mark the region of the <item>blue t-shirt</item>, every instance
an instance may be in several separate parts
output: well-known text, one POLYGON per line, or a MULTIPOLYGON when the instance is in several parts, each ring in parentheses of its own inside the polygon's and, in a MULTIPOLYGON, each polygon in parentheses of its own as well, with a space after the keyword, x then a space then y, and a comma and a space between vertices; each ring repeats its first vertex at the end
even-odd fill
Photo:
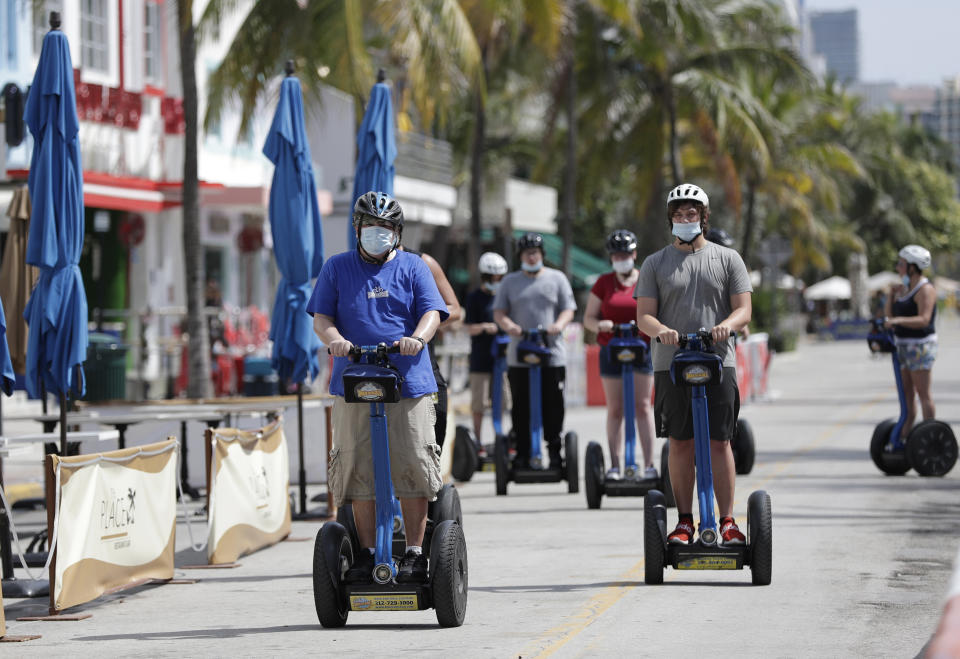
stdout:
MULTIPOLYGON (((341 335, 355 345, 375 345, 380 342, 392 343, 404 336, 411 336, 423 315, 432 310, 438 310, 442 322, 449 314, 429 269, 419 256, 398 251, 393 259, 381 266, 365 263, 355 250, 334 255, 324 263, 305 311, 312 314, 319 313, 332 318, 341 335)), ((436 392, 437 388, 427 349, 414 356, 391 355, 390 359, 404 377, 402 392, 403 398, 415 398, 436 392)), ((351 360, 345 358, 335 358, 330 383, 330 394, 343 396, 342 372, 351 360)))

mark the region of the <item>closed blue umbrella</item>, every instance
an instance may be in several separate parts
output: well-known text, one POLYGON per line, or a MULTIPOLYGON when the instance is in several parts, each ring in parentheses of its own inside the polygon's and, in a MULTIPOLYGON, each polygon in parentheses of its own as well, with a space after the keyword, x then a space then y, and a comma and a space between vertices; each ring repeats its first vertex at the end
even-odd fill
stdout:
POLYGON ((6 336, 6 329, 5 316, 2 301, 0 299, 0 391, 8 396, 12 394, 15 379, 15 375, 10 356, 6 336))
POLYGON ((319 371, 318 351, 322 345, 313 328, 311 316, 306 312, 306 306, 312 292, 311 281, 319 275, 323 258, 321 221, 309 146, 304 126, 302 94, 299 80, 293 74, 292 62, 287 62, 287 77, 282 81, 279 102, 262 152, 276 165, 270 189, 269 215, 277 265, 282 275, 272 313, 270 337, 273 342, 272 364, 282 382, 289 381, 297 383, 300 463, 300 492, 301 514, 306 506, 302 412, 302 384, 306 377, 315 378, 319 371))
MULTIPOLYGON (((40 276, 23 314, 29 326, 26 371, 26 388, 32 396, 39 396, 42 382, 47 391, 60 394, 62 414, 66 395, 72 388, 81 396, 85 393, 82 371, 88 345, 87 302, 79 265, 84 236, 84 217, 81 160, 72 65, 68 41, 59 28, 59 16, 51 12, 51 30, 45 35, 38 65, 25 108, 25 121, 34 139, 34 144, 28 181, 32 210, 26 263, 39 267, 40 276)), ((63 451, 65 447, 65 429, 61 423, 63 451)))
MULTIPOLYGON (((357 137, 357 152, 353 192, 353 202, 369 190, 378 191, 393 195, 395 170, 394 163, 397 153, 395 138, 394 121, 390 88, 383 81, 382 70, 377 83, 373 86, 368 104, 357 137)), ((356 244, 355 232, 348 230, 348 246, 351 250, 356 244)))

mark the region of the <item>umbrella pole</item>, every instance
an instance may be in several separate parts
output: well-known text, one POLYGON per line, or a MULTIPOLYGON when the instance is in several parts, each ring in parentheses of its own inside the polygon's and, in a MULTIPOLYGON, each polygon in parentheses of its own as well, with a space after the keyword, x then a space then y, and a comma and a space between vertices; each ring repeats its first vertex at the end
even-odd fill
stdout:
POLYGON ((63 457, 67 456, 67 398, 65 393, 61 392, 60 395, 60 455, 63 457))
POLYGON ((304 435, 303 412, 303 401, 302 392, 303 382, 297 384, 297 403, 298 425, 299 472, 299 495, 300 511, 301 515, 306 514, 306 480, 304 452, 304 435))

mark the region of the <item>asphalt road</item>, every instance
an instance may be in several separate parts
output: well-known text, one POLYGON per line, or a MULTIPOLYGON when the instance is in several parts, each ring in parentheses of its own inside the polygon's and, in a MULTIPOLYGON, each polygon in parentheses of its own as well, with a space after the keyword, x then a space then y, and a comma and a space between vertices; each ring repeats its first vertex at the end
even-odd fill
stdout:
MULTIPOLYGON (((753 473, 738 478, 735 513, 745 523, 747 496, 760 488, 770 493, 773 507, 773 584, 752 587, 749 572, 666 572, 663 586, 644 585, 642 498, 604 498, 601 510, 588 510, 584 493, 567 494, 565 484, 511 485, 508 497, 495 497, 493 473, 481 473, 459 486, 469 555, 469 604, 463 628, 439 629, 433 612, 351 613, 346 628, 327 631, 318 625, 312 598, 312 546, 318 523, 295 522, 292 536, 306 541, 288 541, 246 557, 232 570, 181 572, 198 583, 141 588, 111 595, 76 609, 93 615, 81 622, 16 622, 17 615, 45 612, 46 600, 5 601, 9 634, 41 634, 43 638, 5 649, 19 656, 257 656, 313 653, 352 656, 574 657, 625 656, 726 657, 917 656, 935 629, 960 536, 960 466, 944 478, 886 477, 874 467, 867 452, 872 430, 879 420, 897 415, 897 402, 889 358, 871 359, 863 341, 803 344, 797 352, 775 357, 771 377, 773 400, 746 404, 740 413, 753 425, 759 451, 753 473)), ((960 432, 960 322, 953 316, 939 321, 940 353, 933 375, 938 416, 960 432)), ((590 439, 602 439, 603 409, 580 408, 568 411, 566 427, 579 433, 581 454, 590 439)), ((195 562, 183 524, 178 529, 178 567, 195 562)))

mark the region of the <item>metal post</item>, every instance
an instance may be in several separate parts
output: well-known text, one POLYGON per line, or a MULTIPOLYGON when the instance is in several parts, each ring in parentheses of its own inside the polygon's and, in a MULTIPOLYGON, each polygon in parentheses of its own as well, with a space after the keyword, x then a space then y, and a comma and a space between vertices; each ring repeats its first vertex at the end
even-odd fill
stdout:
POLYGON ((301 515, 306 514, 307 499, 306 496, 306 479, 304 449, 304 435, 302 383, 297 383, 297 406, 298 428, 299 468, 299 497, 300 511, 301 515))

